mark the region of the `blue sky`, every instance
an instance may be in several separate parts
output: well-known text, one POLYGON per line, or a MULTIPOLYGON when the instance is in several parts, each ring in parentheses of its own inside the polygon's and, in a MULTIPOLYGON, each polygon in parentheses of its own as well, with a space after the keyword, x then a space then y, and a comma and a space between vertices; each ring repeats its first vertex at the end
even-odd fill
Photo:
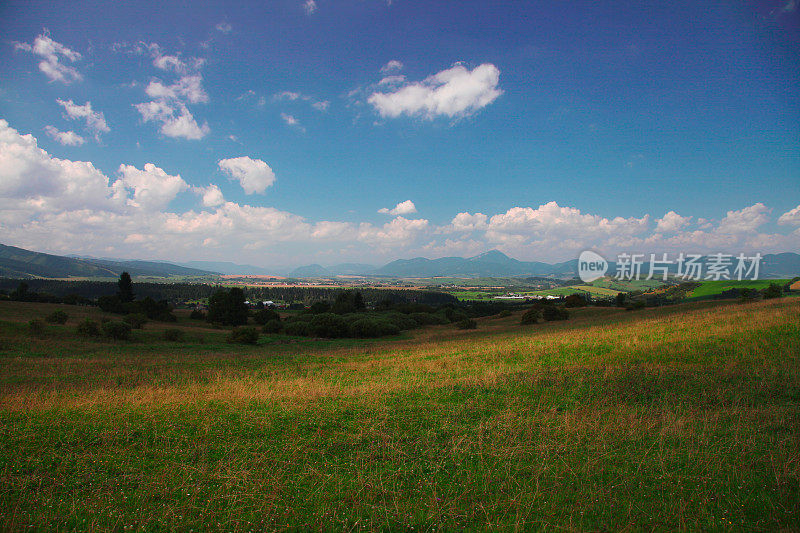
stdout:
POLYGON ((521 259, 552 261, 571 259, 588 247, 610 255, 621 252, 771 252, 800 250, 800 15, 796 0, 753 2, 426 2, 407 0, 282 0, 247 4, 224 2, 51 3, 3 2, 0 15, 0 229, 2 242, 48 252, 174 260, 231 260, 275 267, 349 261, 380 263, 400 257, 470 255, 496 248, 521 259))

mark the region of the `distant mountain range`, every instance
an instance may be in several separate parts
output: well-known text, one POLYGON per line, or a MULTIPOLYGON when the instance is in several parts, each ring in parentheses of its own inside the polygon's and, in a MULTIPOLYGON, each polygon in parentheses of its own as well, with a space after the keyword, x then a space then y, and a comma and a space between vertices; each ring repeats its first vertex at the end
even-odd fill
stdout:
MULTIPOLYGON (((117 278, 124 270, 135 276, 161 277, 230 275, 275 275, 276 271, 250 265, 241 265, 229 262, 196 261, 179 264, 155 261, 103 259, 60 256, 36 252, 0 244, 0 277, 17 278, 45 277, 49 278, 96 277, 117 278)), ((519 261, 495 249, 470 258, 450 257, 435 259, 419 258, 395 260, 381 267, 367 264, 345 263, 326 267, 316 264, 299 267, 287 274, 293 278, 326 278, 338 276, 359 276, 393 278, 471 277, 539 277, 570 278, 577 275, 577 259, 554 264, 519 261)), ((777 254, 767 254, 763 257, 759 278, 791 278, 800 274, 800 254, 788 252, 777 254)), ((616 264, 610 263, 609 273, 615 272, 616 264)))
MULTIPOLYGON (((289 273, 289 277, 304 278, 315 278, 330 277, 344 274, 396 278, 465 277, 538 277, 571 278, 577 275, 578 259, 552 264, 541 262, 529 262, 517 260, 497 250, 493 250, 470 258, 450 257, 436 259, 418 258, 396 260, 378 268, 367 265, 347 265, 347 272, 342 271, 342 265, 324 267, 316 264, 300 267, 289 273)), ((764 278, 789 278, 800 275, 800 254, 787 252, 778 254, 767 254, 763 256, 759 277, 764 278)), ((609 272, 616 272, 616 264, 610 261, 609 272)), ((669 272, 676 272, 677 266, 673 266, 669 272)), ((703 257, 702 263, 707 263, 708 259, 703 257)), ((649 267, 645 264, 643 272, 649 267)))
POLYGON ((116 278, 125 270, 133 276, 170 277, 179 276, 204 276, 217 274, 216 272, 187 267, 164 262, 133 260, 116 260, 77 258, 53 255, 0 244, 0 277, 20 278, 45 277, 49 278, 94 277, 116 278))

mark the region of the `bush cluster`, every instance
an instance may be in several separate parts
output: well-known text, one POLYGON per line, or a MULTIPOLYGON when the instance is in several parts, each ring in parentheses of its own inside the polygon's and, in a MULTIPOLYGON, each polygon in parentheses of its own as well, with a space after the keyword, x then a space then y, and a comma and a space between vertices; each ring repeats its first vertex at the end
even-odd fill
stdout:
POLYGON ((564 307, 546 303, 537 303, 522 315, 521 322, 522 325, 535 324, 539 322, 539 320, 552 321, 565 320, 569 319, 569 311, 564 307))
POLYGON ((228 343, 247 344, 256 344, 259 337, 259 332, 255 327, 243 326, 238 326, 233 329, 228 336, 227 341, 228 343))
POLYGON ((79 323, 76 328, 76 333, 81 336, 86 337, 97 337, 101 335, 100 325, 95 321, 88 318, 79 323))
POLYGON ((68 321, 68 316, 66 312, 60 309, 54 311, 46 316, 45 320, 50 323, 59 324, 64 324, 68 321))
POLYGON ((107 337, 114 340, 129 340, 131 333, 131 326, 127 323, 120 321, 110 321, 103 324, 102 327, 103 334, 107 337))
POLYGON ((131 313, 122 318, 124 322, 130 325, 131 328, 136 329, 142 329, 145 324, 147 323, 148 319, 146 315, 142 313, 131 313))

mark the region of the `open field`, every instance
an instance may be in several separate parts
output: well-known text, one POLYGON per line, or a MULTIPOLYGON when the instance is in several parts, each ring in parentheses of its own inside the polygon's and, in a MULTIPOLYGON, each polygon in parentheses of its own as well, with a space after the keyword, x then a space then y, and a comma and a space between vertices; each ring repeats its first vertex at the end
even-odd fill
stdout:
POLYGON ((630 312, 609 308, 577 309, 570 320, 519 327, 519 316, 480 319, 478 331, 458 331, 445 326, 428 327, 395 339, 290 342, 265 336, 257 347, 224 344, 225 332, 180 318, 188 340, 182 343, 162 341, 163 324, 150 323, 129 342, 83 340, 71 333, 80 317, 101 315, 95 308, 0 302, 0 529, 159 530, 374 529, 796 530, 800 523, 800 299, 787 298, 746 303, 708 301, 630 312), (26 322, 58 308, 68 310, 70 321, 32 338, 26 322))
POLYGON ((790 281, 787 279, 765 279, 761 280, 745 280, 739 281, 733 280, 703 281, 701 285, 693 290, 689 295, 690 298, 706 298, 720 294, 725 291, 736 288, 742 289, 746 288, 759 290, 767 288, 771 283, 776 283, 782 286, 790 281))

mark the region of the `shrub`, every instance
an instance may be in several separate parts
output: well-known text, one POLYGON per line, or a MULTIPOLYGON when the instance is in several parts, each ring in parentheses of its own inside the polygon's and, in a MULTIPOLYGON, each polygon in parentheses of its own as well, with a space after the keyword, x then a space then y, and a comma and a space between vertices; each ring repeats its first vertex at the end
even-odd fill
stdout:
POLYGON ((88 318, 79 323, 76 328, 76 333, 81 336, 86 337, 97 337, 101 334, 99 324, 95 321, 88 318))
POLYGON ((458 322, 455 326, 459 329, 465 330, 470 329, 477 329, 477 321, 473 319, 468 318, 458 322))
POLYGON ((64 324, 68 320, 68 316, 66 312, 60 309, 54 311, 47 316, 45 321, 56 324, 64 324))
POLYGON ((255 323, 263 326, 269 322, 275 320, 280 321, 280 315, 274 310, 265 308, 259 310, 254 313, 254 319, 255 323))
POLYGON ((270 320, 265 323, 262 328, 263 333, 268 334, 281 333, 284 329, 284 324, 279 320, 270 320))
POLYGON ((125 322, 117 321, 110 321, 102 325, 102 330, 105 336, 114 340, 127 340, 130 338, 131 330, 131 326, 125 322))
POLYGON ((325 313, 314 316, 310 323, 311 332, 316 336, 328 338, 340 338, 348 336, 348 325, 346 320, 336 314, 330 313, 325 313))
POLYGON ((409 330, 418 327, 418 322, 409 315, 398 312, 388 312, 380 315, 380 318, 393 324, 400 330, 409 330))
POLYGON ((174 328, 166 328, 163 333, 164 339, 167 341, 180 342, 184 340, 184 331, 180 329, 174 328))
POLYGON ((349 324, 349 332, 351 337, 366 338, 372 338, 390 335, 395 335, 399 334, 400 330, 396 325, 384 320, 376 318, 361 318, 349 324))
POLYGON ((645 302, 641 300, 636 300, 631 303, 627 304, 625 308, 627 312, 628 311, 637 310, 645 308, 645 302))
POLYGON ((769 287, 765 288, 763 292, 763 297, 766 299, 776 298, 782 296, 782 288, 779 284, 775 283, 770 283, 769 287))
POLYGON ((520 325, 536 324, 542 316, 541 310, 537 307, 532 307, 522 315, 520 325))
POLYGON ((250 344, 256 344, 259 337, 259 332, 255 327, 247 326, 241 326, 233 328, 227 339, 227 343, 250 344))
POLYGON ((446 319, 451 323, 459 322, 464 320, 470 318, 467 313, 462 310, 449 307, 445 307, 443 312, 446 319))
POLYGON ((288 335, 297 336, 311 336, 311 330, 310 326, 308 322, 298 320, 298 321, 287 322, 284 329, 284 333, 288 335))
POLYGON ((147 316, 141 313, 132 313, 127 315, 123 319, 123 321, 128 324, 134 329, 142 329, 147 322, 147 316))
POLYGON ((510 310, 506 309, 501 311, 496 315, 496 318, 503 318, 508 317, 512 315, 512 313, 510 310))
POLYGON ((573 294, 565 297, 565 307, 570 308, 583 307, 587 307, 588 303, 585 297, 579 294, 573 294))
POLYGON ((415 312, 408 315, 409 318, 415 321, 417 325, 421 326, 430 325, 435 325, 446 324, 447 320, 442 316, 427 312, 415 312))
POLYGON ((564 308, 550 305, 552 306, 547 306, 543 309, 542 314, 545 321, 550 321, 567 320, 569 317, 569 312, 564 308))
POLYGON ((44 332, 45 326, 44 322, 39 319, 33 319, 28 322, 28 330, 31 335, 40 335, 44 332))
POLYGON ((206 319, 206 315, 202 310, 198 309, 195 309, 191 311, 190 315, 190 319, 197 320, 204 320, 206 319))

